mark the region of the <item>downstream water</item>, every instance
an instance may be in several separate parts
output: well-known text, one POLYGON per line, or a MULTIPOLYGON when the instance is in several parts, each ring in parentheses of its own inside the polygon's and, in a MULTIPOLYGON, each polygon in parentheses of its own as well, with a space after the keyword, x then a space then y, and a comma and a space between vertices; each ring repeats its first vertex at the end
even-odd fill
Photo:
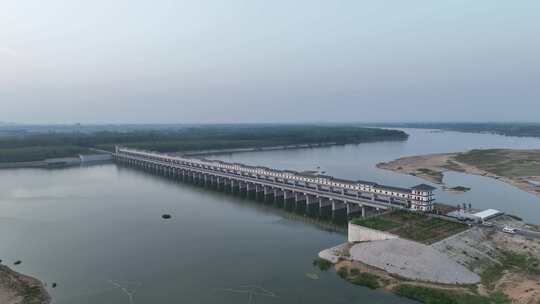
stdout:
MULTIPOLYGON (((269 206, 239 197, 169 180, 132 169, 108 165, 52 170, 19 169, 15 170, 0 170, 0 258, 8 265, 19 259, 24 262, 13 269, 35 276, 48 283, 57 282, 59 287, 50 290, 57 304, 152 303, 250 303, 249 291, 255 291, 251 303, 412 303, 396 296, 345 283, 332 271, 320 273, 310 263, 320 250, 344 242, 346 235, 303 220, 269 206), (306 273, 319 273, 319 280, 308 279, 306 273), (132 295, 132 302, 128 296, 117 284, 127 288, 132 295), (172 220, 160 219, 163 213, 173 214, 172 220)), ((540 148, 540 140, 512 138, 492 135, 447 132, 434 134, 423 130, 406 130, 412 135, 406 143, 375 143, 314 149, 244 153, 214 156, 221 159, 301 170, 311 170, 319 166, 329 174, 341 177, 372 180, 393 185, 408 186, 422 182, 417 178, 376 169, 375 163, 407 155, 492 147, 540 148)), ((517 214, 531 221, 540 222, 540 199, 489 178, 452 174, 447 177, 453 183, 471 186, 474 190, 465 194, 439 193, 439 199, 449 202, 470 202, 477 207, 494 207, 517 214)))

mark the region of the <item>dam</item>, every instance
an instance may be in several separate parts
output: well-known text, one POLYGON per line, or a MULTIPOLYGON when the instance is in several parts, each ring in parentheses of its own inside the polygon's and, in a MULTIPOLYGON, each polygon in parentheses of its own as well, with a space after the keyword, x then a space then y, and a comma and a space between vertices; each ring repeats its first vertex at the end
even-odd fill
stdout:
POLYGON ((193 182, 208 186, 235 192, 253 194, 266 200, 281 200, 293 204, 293 208, 298 211, 303 210, 307 213, 339 215, 344 213, 347 217, 360 216, 366 216, 366 209, 370 208, 376 211, 392 209, 405 209, 424 212, 430 212, 433 208, 435 188, 425 184, 417 185, 409 188, 405 188, 382 185, 372 182, 359 180, 355 181, 336 178, 328 175, 314 174, 289 170, 280 170, 258 166, 252 166, 239 163, 229 163, 217 160, 210 160, 202 158, 192 158, 169 155, 163 153, 140 150, 116 146, 113 158, 117 163, 153 171, 165 176, 187 182, 193 182))

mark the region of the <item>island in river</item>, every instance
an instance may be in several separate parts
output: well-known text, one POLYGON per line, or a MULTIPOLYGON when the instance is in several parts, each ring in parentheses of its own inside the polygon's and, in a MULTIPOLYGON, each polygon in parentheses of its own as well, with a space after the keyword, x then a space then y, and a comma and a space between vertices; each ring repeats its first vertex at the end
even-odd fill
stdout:
MULTIPOLYGON (((461 172, 489 177, 503 181, 520 189, 534 194, 540 197, 540 150, 489 149, 477 149, 459 153, 451 153, 433 154, 405 157, 389 162, 384 162, 377 164, 378 168, 390 170, 419 177, 434 183, 443 184, 444 171, 450 171, 461 172)), ((445 189, 453 191, 462 190, 466 192, 467 188, 462 186, 445 189)))
POLYGON ((50 303, 51 298, 40 281, 36 279, 19 273, 12 270, 6 266, 0 264, 0 303, 5 304, 46 304, 50 303))

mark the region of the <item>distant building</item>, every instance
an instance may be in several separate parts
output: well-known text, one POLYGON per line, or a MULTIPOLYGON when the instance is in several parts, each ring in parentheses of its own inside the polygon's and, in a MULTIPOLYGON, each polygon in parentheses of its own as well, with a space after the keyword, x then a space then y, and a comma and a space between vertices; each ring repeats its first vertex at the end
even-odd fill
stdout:
POLYGON ((467 220, 476 222, 481 223, 488 220, 503 214, 501 211, 493 209, 487 209, 482 211, 476 212, 468 210, 460 209, 461 210, 454 211, 447 214, 448 216, 456 218, 462 220, 467 220))

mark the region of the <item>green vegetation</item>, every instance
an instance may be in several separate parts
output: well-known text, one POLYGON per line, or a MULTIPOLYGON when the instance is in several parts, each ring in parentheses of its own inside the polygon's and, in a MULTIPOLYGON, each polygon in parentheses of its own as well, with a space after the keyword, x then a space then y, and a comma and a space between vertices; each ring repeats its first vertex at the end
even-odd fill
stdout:
POLYGON ((378 216, 366 219, 354 219, 351 223, 378 230, 387 231, 404 238, 428 244, 432 243, 467 229, 467 225, 438 218, 429 215, 401 210, 396 210, 392 212, 383 214, 378 216))
POLYGON ((455 158, 457 161, 477 167, 485 171, 493 173, 497 175, 507 177, 534 176, 539 174, 540 170, 540 150, 520 150, 498 149, 486 149, 484 150, 473 150, 466 152, 457 154, 455 158))
POLYGON ((471 188, 463 186, 458 186, 454 187, 448 188, 448 190, 462 192, 466 192, 471 190, 471 188))
POLYGON ((97 131, 89 133, 70 132, 58 133, 25 133, 21 135, 0 137, 0 162, 28 161, 41 160, 48 158, 72 156, 88 151, 88 148, 98 148, 113 151, 115 145, 120 144, 128 147, 151 150, 162 152, 211 150, 220 149, 251 148, 304 144, 334 143, 339 144, 370 142, 388 140, 406 140, 408 135, 402 131, 348 126, 290 125, 210 125, 207 126, 152 130, 137 129, 123 132, 119 131, 97 131))
POLYGON ((314 259, 312 264, 317 267, 322 271, 326 271, 332 267, 332 263, 324 259, 320 258, 315 258, 317 259, 314 259))
POLYGON ((381 287, 378 276, 370 273, 365 272, 361 272, 358 268, 351 268, 350 270, 345 266, 338 268, 337 274, 342 278, 356 285, 363 286, 367 287, 371 289, 376 289, 381 287))
POLYGON ((431 304, 503 304, 510 303, 507 297, 502 294, 498 293, 491 297, 487 297, 471 294, 466 294, 462 292, 416 286, 405 284, 401 284, 393 291, 398 295, 419 301, 422 303, 431 304))
POLYGON ((50 158, 58 158, 76 156, 80 154, 87 154, 90 152, 87 148, 69 145, 63 146, 37 146, 14 148, 6 148, 0 149, 0 162, 21 162, 42 160, 50 158))
POLYGON ((357 218, 352 220, 351 223, 354 224, 373 229, 378 230, 385 231, 393 229, 401 226, 400 223, 395 222, 384 218, 382 217, 374 217, 370 218, 357 218))
POLYGON ((395 233, 404 238, 407 238, 412 240, 429 244, 465 230, 469 227, 464 224, 429 216, 430 215, 399 210, 392 213, 387 214, 388 218, 402 224, 402 225, 395 233))
POLYGON ((426 168, 419 168, 417 171, 422 174, 426 175, 432 178, 438 182, 442 182, 443 178, 443 174, 441 172, 426 168))
POLYGON ((344 267, 339 268, 337 272, 338 275, 342 278, 347 278, 349 276, 349 272, 347 267, 343 266, 344 267))
POLYGON ((487 286, 491 286, 498 280, 502 277, 505 271, 510 270, 521 273, 528 274, 540 275, 540 258, 538 257, 521 254, 516 253, 507 251, 508 252, 503 252, 503 257, 499 259, 500 264, 494 264, 482 272, 481 277, 482 283, 487 286))
MULTIPOLYGON (((377 276, 369 273, 357 273, 357 274, 353 276, 350 280, 353 284, 367 287, 371 289, 376 289, 381 287, 377 276)), ((352 271, 351 269, 351 273, 352 275, 352 271)))
POLYGON ((26 284, 22 287, 23 291, 22 293, 23 295, 23 303, 26 304, 39 304, 44 303, 44 297, 43 292, 40 287, 36 286, 31 286, 26 284))

